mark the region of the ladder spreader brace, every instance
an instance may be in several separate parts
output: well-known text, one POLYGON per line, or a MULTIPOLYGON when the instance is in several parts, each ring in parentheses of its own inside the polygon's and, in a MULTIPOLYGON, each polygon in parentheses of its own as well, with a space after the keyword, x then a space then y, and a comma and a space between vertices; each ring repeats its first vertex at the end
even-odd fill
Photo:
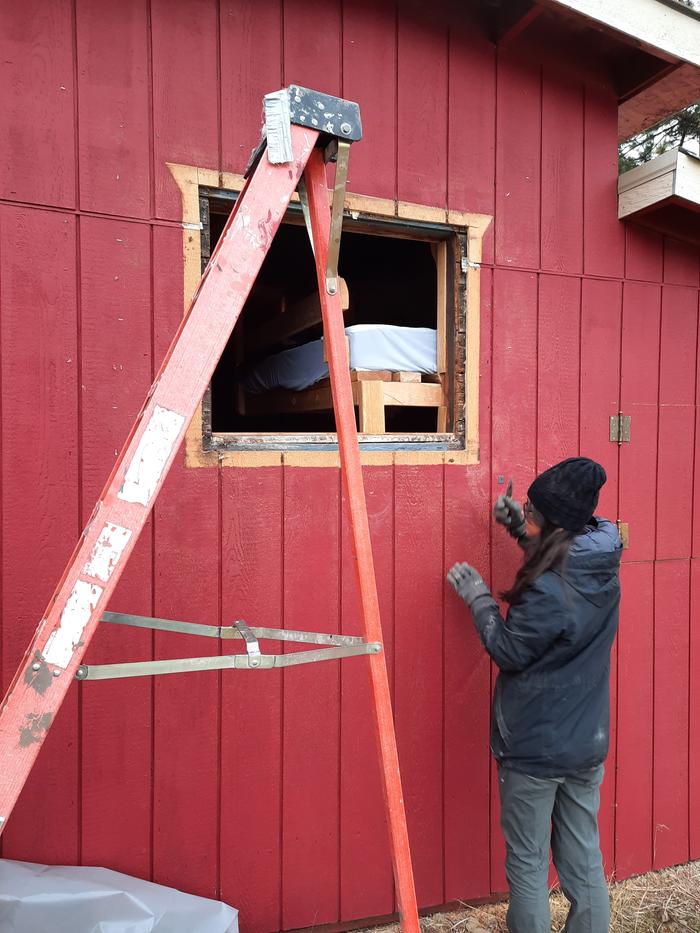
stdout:
POLYGON ((67 691, 75 678, 88 680, 222 667, 267 668, 366 654, 400 922, 403 933, 420 933, 385 655, 381 649, 382 631, 338 280, 338 260, 350 143, 362 138, 360 111, 355 103, 294 85, 264 97, 264 135, 246 171, 246 181, 192 300, 88 522, 0 706, 0 830, 1 834, 67 691), (224 628, 106 613, 107 604, 131 554, 254 283, 293 194, 298 189, 314 256, 346 504, 352 537, 365 638, 250 628, 243 622, 224 628), (242 637, 246 643, 246 655, 91 666, 81 663, 100 620, 219 637, 242 637), (325 649, 279 655, 262 655, 257 639, 270 638, 328 645, 325 649), (336 160, 336 177, 330 210, 325 164, 336 160))
MULTIPOLYGON (((362 637, 257 627, 250 627, 242 620, 235 621, 232 626, 213 626, 117 613, 105 612, 101 621, 110 623, 220 639, 244 639, 247 654, 216 656, 79 666, 74 677, 79 680, 99 680, 197 671, 230 669, 247 670, 279 668, 378 653, 383 649, 379 642, 367 643, 362 637), (330 646, 319 650, 301 651, 284 654, 264 654, 260 652, 259 639, 330 646)), ((42 666, 36 661, 32 668, 38 673, 42 666)))

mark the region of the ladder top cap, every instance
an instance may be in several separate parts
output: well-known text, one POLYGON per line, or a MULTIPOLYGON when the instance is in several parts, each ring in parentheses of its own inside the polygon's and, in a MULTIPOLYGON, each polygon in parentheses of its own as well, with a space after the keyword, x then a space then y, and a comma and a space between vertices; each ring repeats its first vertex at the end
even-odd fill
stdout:
POLYGON ((359 141, 362 137, 362 129, 359 104, 302 86, 292 84, 286 89, 289 97, 290 117, 291 123, 309 127, 336 138, 352 142, 359 141))

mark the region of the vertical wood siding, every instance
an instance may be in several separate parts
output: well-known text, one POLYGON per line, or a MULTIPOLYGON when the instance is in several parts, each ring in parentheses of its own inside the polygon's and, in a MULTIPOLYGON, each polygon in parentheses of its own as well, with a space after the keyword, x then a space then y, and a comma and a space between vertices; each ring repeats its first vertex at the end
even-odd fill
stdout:
MULTIPOLYGON (((616 103, 601 75, 579 73, 521 39, 497 51, 459 4, 354 0, 130 0, 111 10, 97 0, 74 0, 72 15, 46 0, 31 0, 7 16, 0 40, 6 77, 0 96, 4 149, 0 172, 1 671, 6 686, 176 328, 183 307, 181 203, 167 161, 240 173, 258 136, 261 94, 294 81, 360 100, 366 137, 353 153, 350 188, 361 193, 495 215, 483 249, 480 400, 481 461, 475 466, 397 464, 365 469, 368 501, 419 899, 424 907, 505 891, 496 786, 488 749, 490 691, 494 672, 443 574, 456 559, 471 559, 498 590, 510 582, 520 555, 490 521, 491 502, 511 475, 521 495, 538 470, 579 451, 601 460, 608 473, 601 511, 630 523, 631 545, 624 555, 621 627, 612 670, 612 745, 603 794, 601 827, 606 866, 620 877, 700 856, 700 629, 698 496, 698 250, 616 220, 616 103), (608 417, 620 409, 632 416, 632 443, 619 449, 608 440, 608 417)), ((36 861, 101 864, 238 905, 244 930, 262 933, 389 914, 394 900, 366 673, 361 661, 258 675, 227 672, 77 686, 71 691, 3 838, 3 855, 36 861)), ((358 605, 353 559, 338 470, 295 467, 187 470, 177 462, 111 605, 115 609, 220 624, 241 616, 253 624, 356 633, 358 605)), ((241 650, 188 637, 104 628, 89 650, 91 660, 126 660, 241 650)))

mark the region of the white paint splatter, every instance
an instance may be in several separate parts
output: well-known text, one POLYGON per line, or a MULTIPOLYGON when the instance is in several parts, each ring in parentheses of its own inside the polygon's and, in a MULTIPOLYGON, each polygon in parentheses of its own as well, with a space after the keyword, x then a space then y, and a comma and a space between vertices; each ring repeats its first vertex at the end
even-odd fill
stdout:
POLYGON ((103 588, 78 579, 62 611, 58 627, 50 634, 43 651, 43 656, 46 662, 65 669, 68 665, 76 648, 81 640, 83 632, 103 592, 103 588))
POLYGON ((253 249, 260 249, 262 245, 261 241, 256 232, 251 226, 251 219, 249 215, 239 213, 234 220, 234 229, 241 232, 246 243, 253 249))
POLYGON ((167 461, 177 440, 185 419, 181 414, 168 410, 156 405, 151 418, 140 440, 131 462, 126 472, 123 485, 117 496, 124 501, 148 505, 155 492, 167 461))
POLYGON ((103 528, 94 546, 89 560, 83 568, 83 574, 99 579, 104 582, 108 581, 132 535, 131 530, 107 522, 103 528))

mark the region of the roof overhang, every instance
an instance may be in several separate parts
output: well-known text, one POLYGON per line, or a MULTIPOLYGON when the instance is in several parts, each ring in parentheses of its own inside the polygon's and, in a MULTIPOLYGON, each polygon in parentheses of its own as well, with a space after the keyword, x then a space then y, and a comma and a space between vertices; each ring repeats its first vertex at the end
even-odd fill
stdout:
POLYGON ((577 36, 583 45, 582 54, 590 54, 592 67, 607 66, 619 103, 619 138, 623 140, 635 135, 700 98, 700 12, 682 5, 674 0, 477 0, 493 11, 491 31, 494 41, 502 45, 512 42, 525 31, 530 37, 542 28, 543 21, 558 22, 562 36, 577 36))
POLYGON ((622 174, 618 180, 618 215, 620 219, 632 219, 663 232, 668 232, 695 243, 700 243, 700 158, 676 148, 622 174))
POLYGON ((657 56, 674 63, 686 62, 700 69, 700 14, 671 0, 583 0, 545 0, 549 5, 556 6, 586 17, 605 29, 616 33, 657 56))
POLYGON ((642 73, 639 85, 621 98, 618 125, 620 141, 641 132, 669 115, 700 99, 700 13, 669 0, 568 0, 544 0, 548 5, 562 8, 573 14, 583 16, 596 23, 602 30, 613 33, 662 61, 656 72, 651 72, 645 81, 642 73), (669 68, 663 68, 663 59, 668 63, 669 68))
POLYGON ((618 109, 618 134, 620 140, 626 140, 659 122, 669 115, 684 108, 700 99, 700 69, 685 62, 626 100, 621 102, 618 109))

